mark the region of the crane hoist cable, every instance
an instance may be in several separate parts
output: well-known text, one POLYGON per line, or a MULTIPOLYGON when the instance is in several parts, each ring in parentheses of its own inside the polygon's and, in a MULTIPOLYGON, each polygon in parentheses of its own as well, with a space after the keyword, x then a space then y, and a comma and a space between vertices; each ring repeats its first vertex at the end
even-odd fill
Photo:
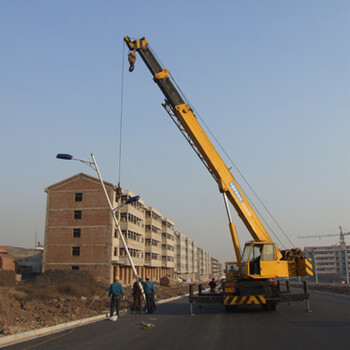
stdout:
POLYGON ((118 178, 117 197, 122 194, 120 192, 121 170, 122 166, 121 167, 122 149, 122 141, 123 121, 123 113, 124 93, 124 79, 125 59, 125 47, 124 42, 122 42, 123 48, 123 54, 121 72, 121 86, 120 107, 120 115, 119 136, 119 149, 118 170, 118 178))

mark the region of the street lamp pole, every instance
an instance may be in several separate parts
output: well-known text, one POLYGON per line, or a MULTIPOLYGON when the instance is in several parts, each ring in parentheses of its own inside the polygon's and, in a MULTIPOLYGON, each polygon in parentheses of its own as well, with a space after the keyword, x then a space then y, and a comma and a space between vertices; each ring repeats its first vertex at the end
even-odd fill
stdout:
POLYGON ((114 209, 110 200, 101 174, 95 158, 93 154, 91 154, 92 162, 80 158, 76 158, 69 154, 65 154, 59 153, 61 154, 57 154, 56 158, 66 160, 76 160, 81 162, 87 165, 97 172, 103 190, 111 212, 120 237, 122 241, 125 250, 131 267, 135 276, 138 285, 140 289, 145 303, 146 303, 146 300, 143 287, 140 281, 139 282, 139 277, 134 264, 127 245, 124 237, 121 231, 117 217, 116 212, 122 207, 130 203, 138 201, 140 197, 138 196, 133 197, 129 198, 126 202, 119 206, 114 209))

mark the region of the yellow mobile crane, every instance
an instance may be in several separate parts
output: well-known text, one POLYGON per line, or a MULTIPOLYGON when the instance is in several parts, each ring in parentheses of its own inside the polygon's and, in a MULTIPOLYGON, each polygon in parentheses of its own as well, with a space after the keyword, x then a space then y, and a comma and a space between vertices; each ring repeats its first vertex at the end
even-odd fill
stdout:
POLYGON ((162 67, 149 47, 147 40, 143 38, 133 41, 126 35, 123 39, 130 51, 128 57, 130 65, 129 71, 133 72, 136 58, 137 51, 152 74, 154 80, 165 96, 165 101, 162 105, 206 167, 217 183, 223 196, 229 220, 229 227, 237 261, 226 263, 226 281, 223 286, 223 293, 207 296, 201 293, 197 297, 190 293, 190 302, 201 303, 223 303, 227 308, 243 305, 254 305, 258 304, 270 309, 276 309, 279 302, 284 301, 303 300, 309 298, 306 282, 303 294, 291 294, 289 287, 285 293, 281 291, 278 279, 305 275, 312 272, 311 262, 304 257, 302 250, 298 248, 282 251, 278 249, 258 217, 235 179, 216 150, 201 126, 192 110, 176 87, 171 78, 168 70, 162 67), (253 241, 246 243, 242 255, 235 227, 232 221, 228 205, 229 200, 232 204, 253 238, 253 241))

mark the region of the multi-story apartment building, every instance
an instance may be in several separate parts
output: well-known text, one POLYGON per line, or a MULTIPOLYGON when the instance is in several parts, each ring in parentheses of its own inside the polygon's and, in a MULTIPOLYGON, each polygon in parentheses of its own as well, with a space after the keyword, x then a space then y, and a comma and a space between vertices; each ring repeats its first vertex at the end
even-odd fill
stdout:
POLYGON ((192 281, 196 279, 196 275, 198 270, 198 261, 197 263, 198 255, 198 251, 197 244, 194 240, 188 239, 187 244, 188 242, 188 260, 187 258, 188 264, 188 279, 192 280, 192 281))
POLYGON ((175 230, 174 235, 175 233, 176 251, 176 276, 185 279, 187 279, 186 258, 186 236, 183 234, 175 230))
POLYGON ((174 224, 169 218, 164 218, 162 221, 162 266, 168 269, 169 277, 176 277, 174 272, 175 270, 176 246, 174 228, 174 224))
POLYGON ((324 246, 306 247, 304 250, 306 256, 311 258, 313 262, 314 276, 320 278, 342 279, 346 279, 346 273, 350 274, 349 273, 350 246, 344 246, 337 245, 333 246, 324 246))
MULTIPOLYGON (((114 276, 118 276, 124 283, 130 283, 133 279, 133 275, 124 245, 116 227, 102 188, 98 179, 85 174, 80 173, 46 188, 47 200, 45 238, 43 261, 43 271, 54 269, 61 269, 84 270, 88 271, 98 279, 112 281, 114 276)), ((122 207, 117 212, 120 229, 125 240, 137 271, 142 278, 148 276, 153 280, 159 280, 162 276, 179 277, 190 279, 209 276, 209 252, 202 250, 202 254, 198 253, 197 243, 184 235, 174 230, 174 222, 165 217, 156 209, 147 205, 141 200, 122 207)), ((116 191, 117 187, 110 183, 105 182, 107 193, 114 209, 134 195, 130 190, 116 191)))
MULTIPOLYGON (((99 182, 96 178, 81 173, 46 188, 47 198, 44 251, 43 258, 43 271, 55 269, 89 270, 97 279, 112 280, 112 258, 114 254, 115 248, 119 248, 119 241, 115 239, 115 228, 104 193, 99 182)), ((107 193, 113 204, 116 204, 114 188, 112 184, 105 182, 107 193)))
POLYGON ((222 275, 223 277, 223 270, 222 265, 219 261, 219 260, 213 257, 210 258, 211 262, 211 275, 212 273, 213 277, 220 278, 222 275))
MULTIPOLYGON (((145 215, 146 207, 142 199, 138 201, 122 207, 118 213, 118 220, 120 224, 120 228, 125 240, 137 271, 139 275, 145 274, 151 276, 153 272, 144 266, 145 248, 145 215)), ((129 261, 127 257, 126 252, 121 240, 118 236, 118 232, 115 228, 114 233, 114 254, 112 263, 114 267, 114 274, 120 277, 124 281, 130 281, 132 278, 132 273, 129 261)), ((125 203, 126 200, 135 195, 135 194, 129 191, 123 191, 121 198, 121 204, 125 203)))
POLYGON ((197 279, 200 280, 206 280, 210 278, 212 274, 211 267, 211 263, 209 251, 199 248, 197 250, 197 260, 198 264, 197 275, 197 279))
POLYGON ((188 280, 194 280, 195 278, 198 267, 197 264, 197 244, 193 240, 186 236, 185 241, 186 250, 185 269, 186 272, 184 278, 188 280))

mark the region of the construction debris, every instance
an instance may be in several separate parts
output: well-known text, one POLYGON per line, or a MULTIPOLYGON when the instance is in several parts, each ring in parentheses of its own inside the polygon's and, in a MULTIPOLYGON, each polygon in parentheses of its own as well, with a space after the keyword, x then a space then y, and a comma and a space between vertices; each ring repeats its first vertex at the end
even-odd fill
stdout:
POLYGON ((166 287, 170 287, 176 285, 178 283, 175 279, 165 276, 161 278, 160 279, 160 285, 166 287))
POLYGON ((150 323, 145 321, 141 323, 141 328, 144 330, 149 330, 149 329, 154 327, 156 326, 152 323, 150 323))

